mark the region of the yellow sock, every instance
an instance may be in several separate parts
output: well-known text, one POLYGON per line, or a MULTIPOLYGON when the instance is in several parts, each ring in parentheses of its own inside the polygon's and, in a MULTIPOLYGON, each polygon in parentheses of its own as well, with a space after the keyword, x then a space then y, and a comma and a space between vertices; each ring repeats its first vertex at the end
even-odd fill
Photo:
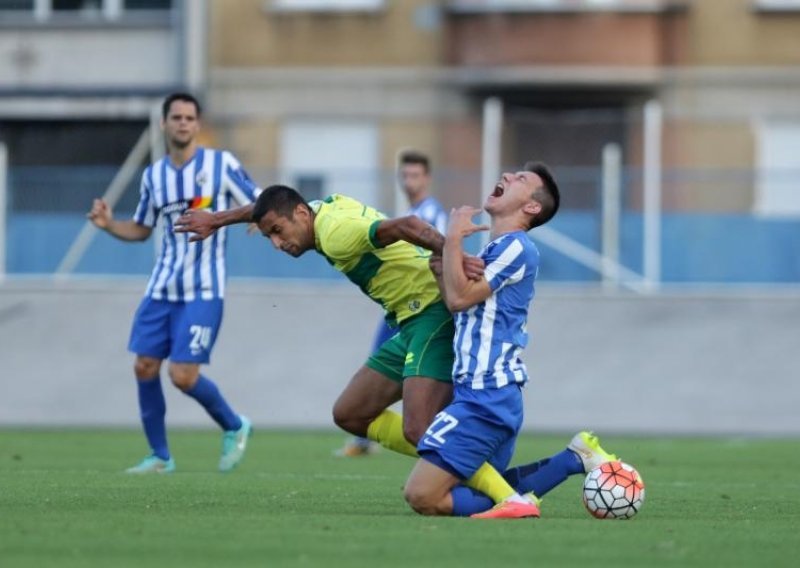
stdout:
POLYGON ((500 503, 517 492, 507 482, 498 471, 486 462, 475 472, 475 474, 465 482, 467 486, 483 493, 490 497, 496 503, 500 503))
POLYGON ((376 419, 369 424, 367 434, 368 439, 378 442, 382 446, 390 450, 413 457, 417 457, 416 447, 407 441, 403 433, 403 425, 401 415, 392 411, 384 410, 376 419))
MULTIPOLYGON (((386 409, 369 425, 367 435, 369 439, 377 442, 387 449, 413 457, 417 457, 416 448, 406 440, 403 434, 402 418, 400 414, 386 409)), ((466 481, 466 485, 489 496, 496 504, 517 493, 500 474, 489 463, 484 463, 470 479, 466 481)))

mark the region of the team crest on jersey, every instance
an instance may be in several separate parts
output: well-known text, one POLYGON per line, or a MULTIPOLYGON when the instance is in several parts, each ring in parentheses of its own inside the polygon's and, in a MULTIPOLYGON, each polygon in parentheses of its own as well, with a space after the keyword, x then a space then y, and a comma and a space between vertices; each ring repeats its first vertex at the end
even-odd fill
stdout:
POLYGON ((416 300, 413 300, 408 303, 408 307, 410 311, 415 312, 419 310, 421 305, 421 301, 414 299, 416 300))
POLYGON ((197 174, 195 178, 195 183, 199 186, 203 186, 207 183, 208 179, 208 177, 205 171, 201 170, 197 174))

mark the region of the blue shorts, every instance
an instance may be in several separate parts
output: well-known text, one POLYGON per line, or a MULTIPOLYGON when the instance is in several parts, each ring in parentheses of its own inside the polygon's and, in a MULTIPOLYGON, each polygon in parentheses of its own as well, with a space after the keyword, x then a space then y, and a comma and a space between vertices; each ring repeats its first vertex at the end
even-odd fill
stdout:
POLYGON ((513 384, 497 389, 475 390, 456 383, 453 402, 438 414, 418 444, 417 449, 421 457, 463 480, 470 478, 485 461, 502 473, 507 467, 513 455, 516 441, 523 419, 523 401, 520 386, 513 384))
POLYGON ((172 362, 205 364, 209 362, 211 350, 216 340, 223 313, 223 301, 219 299, 184 302, 174 302, 144 297, 134 317, 128 348, 132 352, 138 355, 162 359, 169 358, 172 362))

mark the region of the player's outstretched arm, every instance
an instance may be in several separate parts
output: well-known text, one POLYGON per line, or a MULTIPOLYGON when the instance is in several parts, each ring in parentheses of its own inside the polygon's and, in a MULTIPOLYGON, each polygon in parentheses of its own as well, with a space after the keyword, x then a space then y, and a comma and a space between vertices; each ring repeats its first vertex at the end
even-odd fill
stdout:
POLYGON ((107 232, 118 239, 126 241, 142 241, 148 239, 152 232, 152 228, 137 223, 132 220, 124 220, 126 221, 115 220, 111 209, 105 201, 101 199, 94 199, 91 210, 86 216, 95 226, 107 232))
POLYGON ((402 240, 431 251, 436 255, 441 255, 445 237, 435 229, 432 225, 413 215, 384 220, 380 222, 375 233, 376 240, 383 246, 387 246, 402 240))
MULTIPOLYGON (((402 240, 431 251, 434 256, 441 256, 444 244, 445 238, 440 232, 427 222, 413 215, 380 221, 375 234, 378 241, 382 246, 387 246, 402 240)), ((484 265, 482 259, 464 253, 463 258, 464 271, 469 279, 479 279, 483 277, 484 265)))
POLYGON ((492 292, 488 282, 482 277, 478 279, 471 279, 464 270, 463 239, 476 232, 489 229, 484 225, 475 225, 470 219, 481 211, 472 207, 465 206, 452 210, 446 240, 443 248, 441 284, 446 305, 451 312, 463 311, 483 301, 490 296, 492 292))
POLYGON ((221 227, 241 223, 248 223, 252 221, 253 205, 249 204, 238 208, 213 213, 201 210, 189 209, 174 223, 174 232, 179 233, 193 233, 189 240, 191 242, 203 240, 211 235, 221 227))

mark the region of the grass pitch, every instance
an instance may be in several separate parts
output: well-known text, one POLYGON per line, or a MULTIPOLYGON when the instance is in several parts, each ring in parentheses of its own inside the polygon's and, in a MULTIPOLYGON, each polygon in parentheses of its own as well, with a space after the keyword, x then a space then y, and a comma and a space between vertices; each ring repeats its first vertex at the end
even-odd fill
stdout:
MULTIPOLYGON (((0 430, 0 565, 4 567, 214 566, 441 567, 581 566, 618 564, 633 566, 796 566, 800 547, 800 440, 686 439, 602 437, 603 445, 639 469, 647 488, 644 510, 631 521, 597 521, 584 511, 580 498, 581 477, 575 476, 544 499, 542 520, 486 521, 416 516, 403 502, 401 489, 413 460, 385 452, 367 458, 337 459, 330 454, 345 438, 336 432, 257 431, 242 467, 228 476, 215 472, 220 440, 216 432, 176 431, 169 436, 179 472, 169 476, 133 477, 119 473, 144 455, 143 435, 134 431, 34 431, 0 430)), ((517 464, 560 451, 570 436, 524 435, 519 442, 517 464)))

